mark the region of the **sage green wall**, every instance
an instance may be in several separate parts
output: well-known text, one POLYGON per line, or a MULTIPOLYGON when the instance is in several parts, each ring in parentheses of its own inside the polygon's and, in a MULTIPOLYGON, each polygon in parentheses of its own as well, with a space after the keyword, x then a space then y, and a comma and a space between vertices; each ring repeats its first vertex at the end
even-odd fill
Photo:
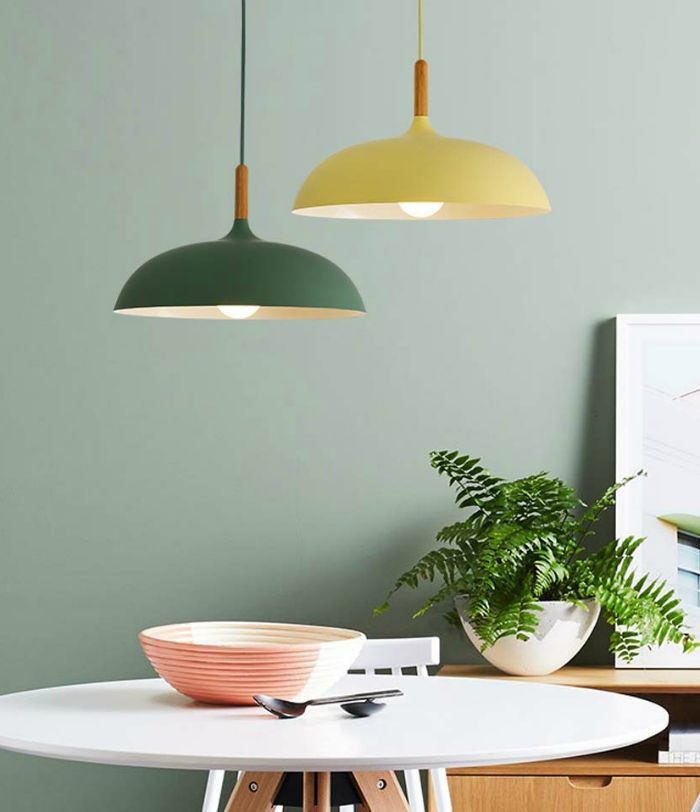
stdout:
MULTIPOLYGON (((415 34, 414 1, 253 0, 250 4, 249 154, 253 225, 260 235, 322 251, 348 271, 364 295, 369 317, 345 322, 228 324, 128 319, 110 313, 118 288, 139 262, 166 248, 223 234, 229 228, 237 121, 237 0, 0 0, 2 267, 0 289, 0 544, 0 692, 63 683, 150 675, 134 637, 145 625, 188 619, 261 618, 358 626, 375 635, 440 633, 448 660, 473 660, 473 651, 436 618, 413 624, 408 618, 417 596, 405 596, 381 622, 369 615, 394 575, 430 544, 435 529, 454 516, 450 495, 425 462, 429 449, 453 447, 480 454, 504 476, 549 469, 594 495, 613 477, 613 336, 610 319, 617 313, 698 309, 698 187, 700 176, 697 33, 700 7, 694 0, 426 2, 426 53, 431 63, 433 123, 444 133, 486 141, 521 156, 541 177, 555 208, 550 217, 520 221, 429 224, 337 222, 292 217, 288 210, 296 189, 313 165, 340 146, 402 131, 409 122, 415 34)), ((14 810, 196 810, 201 799, 202 775, 73 765, 0 754, 1 807, 14 810)), ((606 659, 603 634, 583 653, 588 662, 606 659)))

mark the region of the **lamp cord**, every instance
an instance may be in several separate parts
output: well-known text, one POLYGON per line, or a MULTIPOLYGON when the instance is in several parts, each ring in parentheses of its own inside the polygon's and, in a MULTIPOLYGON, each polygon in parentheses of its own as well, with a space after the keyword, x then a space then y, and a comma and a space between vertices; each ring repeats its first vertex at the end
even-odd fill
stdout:
POLYGON ((241 59, 240 84, 240 164, 245 165, 245 94, 246 84, 245 80, 246 68, 246 0, 241 0, 241 59))
POLYGON ((423 59, 423 0, 418 0, 418 59, 421 60, 423 59))

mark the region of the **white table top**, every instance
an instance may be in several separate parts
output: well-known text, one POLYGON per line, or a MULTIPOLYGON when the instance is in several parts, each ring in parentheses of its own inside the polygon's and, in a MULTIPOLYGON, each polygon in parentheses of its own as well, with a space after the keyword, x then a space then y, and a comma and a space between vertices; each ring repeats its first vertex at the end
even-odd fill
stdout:
POLYGON ((551 759, 609 750, 646 739, 662 730, 669 723, 666 711, 650 702, 613 693, 532 683, 438 677, 348 676, 328 695, 399 686, 406 696, 387 701, 387 707, 373 718, 355 719, 333 706, 310 708, 302 718, 280 721, 260 709, 196 705, 159 680, 141 680, 60 687, 0 696, 0 748, 35 755, 94 763, 168 768, 282 771, 340 771, 486 765, 551 759))

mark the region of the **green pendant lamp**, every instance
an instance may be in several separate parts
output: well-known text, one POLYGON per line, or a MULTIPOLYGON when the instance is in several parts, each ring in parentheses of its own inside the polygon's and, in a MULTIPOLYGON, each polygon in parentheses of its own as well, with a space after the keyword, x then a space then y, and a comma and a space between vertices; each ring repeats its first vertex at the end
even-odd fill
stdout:
POLYGON ((359 293, 352 281, 338 266, 322 256, 294 246, 260 240, 252 232, 248 224, 248 174, 244 159, 245 137, 245 62, 246 3, 241 0, 241 100, 240 163, 236 170, 235 219, 231 231, 222 239, 182 246, 155 256, 135 271, 125 284, 115 304, 114 312, 132 315, 180 318, 251 320, 264 319, 315 319, 360 316, 366 313, 359 293))
POLYGON ((308 216, 355 219, 475 219, 519 217, 547 213, 550 209, 548 198, 537 178, 520 160, 496 148, 473 141, 443 137, 433 129, 428 117, 428 64, 422 57, 422 0, 418 0, 418 60, 415 64, 414 89, 414 118, 409 130, 402 136, 359 144, 335 153, 314 169, 301 187, 293 207, 294 213, 308 216))

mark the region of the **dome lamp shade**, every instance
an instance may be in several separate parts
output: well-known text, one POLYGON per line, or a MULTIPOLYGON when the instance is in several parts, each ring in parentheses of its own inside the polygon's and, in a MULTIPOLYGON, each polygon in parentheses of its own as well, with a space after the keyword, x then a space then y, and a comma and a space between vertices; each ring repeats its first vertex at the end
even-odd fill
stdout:
POLYGON ((422 0, 419 0, 419 56, 414 73, 414 118, 407 132, 398 137, 367 142, 344 149, 332 155, 316 167, 301 186, 293 206, 294 214, 319 217, 357 219, 449 220, 523 217, 550 212, 549 200, 537 177, 523 162, 502 150, 474 141, 441 136, 433 129, 428 116, 428 64, 422 57, 422 0))
POLYGON ((360 316, 365 314, 363 302, 353 282, 337 265, 320 255, 295 246, 258 239, 251 230, 247 218, 237 217, 230 232, 221 239, 187 245, 167 251, 152 258, 135 271, 125 284, 116 302, 115 311, 121 314, 178 318, 251 320, 268 319, 319 319, 360 316))
POLYGON ((248 221, 248 171, 245 161, 245 0, 241 0, 241 115, 240 162, 236 170, 235 215, 232 230, 221 239, 181 246, 151 258, 135 271, 122 288, 113 310, 119 314, 177 318, 238 320, 287 319, 324 319, 359 316, 366 314, 362 298, 350 278, 334 263, 316 253, 291 245, 261 240, 252 233, 248 221))

